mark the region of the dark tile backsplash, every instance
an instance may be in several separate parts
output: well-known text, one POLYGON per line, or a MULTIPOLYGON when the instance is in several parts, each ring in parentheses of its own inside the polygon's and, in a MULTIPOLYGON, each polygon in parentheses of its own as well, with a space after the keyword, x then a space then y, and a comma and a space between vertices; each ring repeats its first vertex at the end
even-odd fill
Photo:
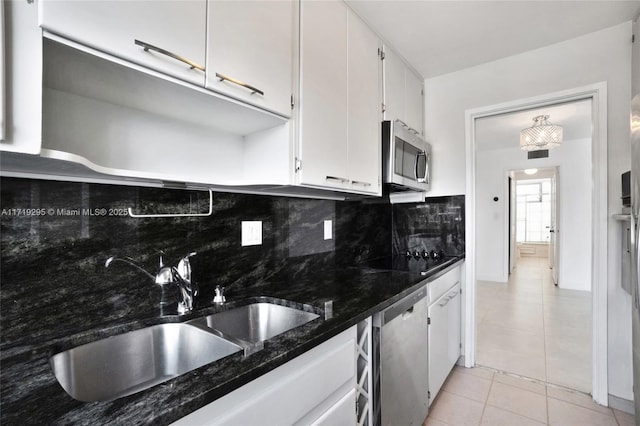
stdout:
POLYGON ((207 192, 6 178, 2 178, 0 192, 0 249, 0 320, 2 357, 65 335, 127 322, 134 318, 160 316, 159 289, 146 275, 125 264, 115 262, 107 269, 103 264, 108 257, 114 255, 130 257, 153 274, 158 268, 158 252, 163 249, 165 262, 174 264, 185 254, 195 250, 198 254, 191 259, 194 279, 200 286, 199 304, 209 305, 216 285, 225 286, 230 296, 246 287, 263 286, 268 294, 268 283, 284 276, 290 279, 343 267, 360 265, 390 269, 394 257, 407 248, 443 249, 449 254, 464 254, 464 196, 440 198, 423 203, 391 206, 384 198, 353 201, 336 201, 224 193, 214 193, 213 213, 210 217, 132 218, 126 213, 129 206, 137 213, 182 213, 207 211, 209 198, 207 192), (263 244, 258 246, 241 247, 241 220, 261 220, 263 224, 263 244), (333 220, 333 240, 323 240, 324 220, 333 220), (21 313, 26 311, 39 320, 25 321, 21 313))
POLYGON ((465 255, 465 238, 464 195, 459 196, 437 197, 429 198, 423 203, 393 204, 392 251, 392 261, 394 269, 412 270, 424 270, 425 259, 407 258, 406 252, 420 252, 429 251, 444 252, 445 256, 452 256, 465 255))

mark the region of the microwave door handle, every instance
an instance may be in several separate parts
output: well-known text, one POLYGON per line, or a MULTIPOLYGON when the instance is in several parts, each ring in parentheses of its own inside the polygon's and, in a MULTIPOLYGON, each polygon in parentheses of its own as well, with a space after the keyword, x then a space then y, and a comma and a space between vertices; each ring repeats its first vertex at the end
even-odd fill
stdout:
POLYGON ((425 178, 425 183, 429 184, 430 182, 430 153, 426 153, 425 166, 424 174, 425 178))
POLYGON ((420 183, 425 183, 427 178, 426 173, 426 165, 425 168, 425 173, 424 177, 420 177, 418 176, 418 172, 419 158, 424 155, 426 164, 427 157, 425 151, 419 151, 415 158, 415 165, 414 172, 415 180, 420 183))

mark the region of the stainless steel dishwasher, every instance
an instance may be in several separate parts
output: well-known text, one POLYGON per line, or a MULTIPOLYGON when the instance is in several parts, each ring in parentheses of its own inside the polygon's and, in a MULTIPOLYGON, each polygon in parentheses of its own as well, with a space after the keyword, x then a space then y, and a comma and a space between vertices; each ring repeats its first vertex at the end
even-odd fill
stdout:
POLYGON ((395 425, 422 425, 428 413, 428 309, 425 286, 373 316, 374 370, 374 425, 382 426, 395 425))

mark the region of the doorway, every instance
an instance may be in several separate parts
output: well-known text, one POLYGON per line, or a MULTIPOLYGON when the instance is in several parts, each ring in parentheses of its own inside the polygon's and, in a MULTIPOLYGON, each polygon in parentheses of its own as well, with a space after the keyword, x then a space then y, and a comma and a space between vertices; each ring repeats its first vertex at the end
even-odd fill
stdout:
MULTIPOLYGON (((493 282, 479 279, 477 286, 477 323, 478 331, 476 364, 544 382, 591 394, 591 295, 589 286, 579 290, 563 288, 558 283, 560 264, 559 240, 560 220, 565 215, 556 208, 561 204, 557 198, 559 167, 508 171, 508 191, 511 195, 509 203, 509 248, 507 254, 514 252, 507 282, 493 282)), ((580 255, 584 258, 578 263, 564 265, 567 270, 563 275, 580 273, 574 270, 589 263, 589 250, 583 250, 580 255)), ((569 227, 566 239, 582 239, 581 244, 589 244, 590 235, 573 235, 575 227, 569 227)), ((590 207, 590 197, 586 196, 580 206, 567 206, 569 212, 590 207)), ((572 167, 571 173, 580 173, 580 168, 572 167)), ((590 167, 585 166, 583 172, 588 177, 590 167)), ((564 256, 571 260, 574 256, 564 256)))
MULTIPOLYGON (((538 274, 541 281, 553 282, 551 278, 545 279, 543 275, 550 272, 546 259, 536 265, 534 261, 529 260, 530 265, 518 265, 520 259, 509 248, 510 228, 506 219, 509 215, 508 203, 503 202, 509 198, 508 171, 541 165, 526 159, 525 153, 516 149, 523 157, 520 163, 504 166, 496 160, 506 157, 505 149, 487 153, 478 147, 478 132, 476 126, 479 120, 483 118, 534 110, 577 101, 587 101, 593 127, 589 126, 591 138, 589 147, 578 150, 581 155, 586 153, 588 166, 587 191, 573 190, 568 192, 582 196, 587 193, 592 197, 589 207, 582 211, 582 216, 588 215, 589 225, 581 230, 588 240, 588 257, 579 263, 581 270, 589 272, 586 282, 592 292, 586 294, 588 305, 593 307, 590 317, 581 316, 582 323, 588 323, 588 335, 592 336, 588 363, 590 389, 595 401, 607 405, 606 286, 606 258, 601 256, 602 246, 606 241, 606 227, 601 226, 606 216, 606 85, 601 83, 590 86, 519 101, 470 110, 466 112, 467 130, 468 188, 468 205, 470 209, 468 220, 468 247, 474 247, 472 256, 467 256, 466 278, 468 287, 465 304, 468 315, 465 321, 465 366, 471 367, 480 361, 480 318, 483 314, 480 299, 480 287, 484 281, 508 286, 512 264, 516 264, 512 275, 521 275, 525 269, 532 275, 538 274), (486 184, 489 175, 500 179, 502 187, 491 187, 486 184), (482 172, 482 163, 491 159, 488 175, 482 172), (480 222, 479 211, 489 216, 489 220, 480 222), (480 241, 490 241, 489 245, 481 246, 480 241), (499 222, 499 228, 487 226, 499 222), (511 251, 513 263, 508 259, 511 251)), ((571 275, 563 271, 564 265, 576 264, 561 259, 557 268, 559 284, 558 291, 572 290, 571 275), (569 287, 563 288, 563 279, 569 287)), ((558 237, 561 257, 563 252, 563 226, 575 221, 560 218, 558 237)), ((546 355, 538 353, 533 359, 543 364, 544 380, 549 380, 546 376, 546 355)), ((552 296, 546 289, 535 290, 544 297, 552 296)), ((522 293, 534 290, 521 288, 522 293)), ((571 177, 571 173, 564 175, 560 169, 560 175, 571 177)), ((522 318, 510 318, 513 323, 522 318)), ((543 347, 545 346, 545 337, 541 337, 543 347)), ((544 306, 538 310, 544 314, 544 306)))

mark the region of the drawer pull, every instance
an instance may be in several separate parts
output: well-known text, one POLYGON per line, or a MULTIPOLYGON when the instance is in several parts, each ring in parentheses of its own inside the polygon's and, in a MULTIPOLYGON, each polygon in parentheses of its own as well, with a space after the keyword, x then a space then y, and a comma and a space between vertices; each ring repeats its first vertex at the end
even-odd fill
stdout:
POLYGON ((144 51, 148 52, 149 50, 154 51, 182 62, 190 66, 190 69, 197 69, 204 72, 205 68, 188 59, 161 48, 139 40, 135 39, 134 42, 137 45, 143 47, 144 51))
POLYGON ((441 303, 437 304, 442 307, 446 305, 451 300, 449 299, 451 298, 447 297, 442 299, 444 299, 441 303))
POLYGON ((360 185, 365 187, 369 187, 373 185, 372 184, 367 182, 359 181, 352 180, 351 183, 354 185, 360 185))
POLYGON ((258 94, 262 96, 264 96, 264 92, 255 87, 248 84, 239 80, 226 76, 216 72, 216 76, 221 82, 223 81, 227 81, 235 84, 250 90, 252 95, 257 93, 258 94))
POLYGON ((348 183, 349 181, 348 179, 340 177, 332 176, 326 176, 326 180, 334 181, 338 181, 342 183, 348 183))

